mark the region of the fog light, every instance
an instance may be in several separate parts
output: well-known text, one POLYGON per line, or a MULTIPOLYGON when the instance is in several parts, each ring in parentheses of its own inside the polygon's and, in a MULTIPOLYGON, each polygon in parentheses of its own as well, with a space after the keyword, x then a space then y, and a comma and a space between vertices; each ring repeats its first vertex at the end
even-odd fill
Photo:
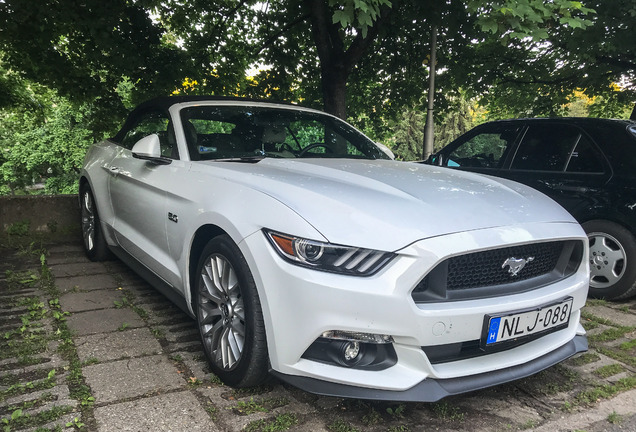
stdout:
POLYGON ((348 368, 377 371, 389 368, 397 363, 397 355, 391 343, 376 343, 354 340, 331 339, 320 337, 310 345, 303 355, 302 358, 314 361, 348 368))
POLYGON ((359 342, 349 342, 345 345, 344 350, 344 357, 345 361, 350 362, 356 359, 360 353, 360 346, 359 342))

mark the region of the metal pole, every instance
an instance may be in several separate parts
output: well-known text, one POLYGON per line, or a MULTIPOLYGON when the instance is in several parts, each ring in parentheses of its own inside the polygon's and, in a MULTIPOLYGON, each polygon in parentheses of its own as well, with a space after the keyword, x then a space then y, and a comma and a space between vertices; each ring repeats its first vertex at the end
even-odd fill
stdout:
POLYGON ((434 96, 436 67, 436 50, 437 26, 433 25, 431 29, 432 34, 431 37, 431 49, 429 69, 429 79, 428 102, 427 114, 424 134, 424 138, 422 158, 425 160, 432 154, 434 146, 434 120, 433 116, 434 110, 434 96))

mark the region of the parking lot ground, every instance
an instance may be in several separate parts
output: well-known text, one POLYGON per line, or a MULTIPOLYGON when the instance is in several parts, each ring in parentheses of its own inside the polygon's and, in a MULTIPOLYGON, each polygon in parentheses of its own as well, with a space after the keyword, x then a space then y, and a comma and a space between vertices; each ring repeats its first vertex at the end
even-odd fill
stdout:
POLYGON ((0 426, 5 431, 202 431, 443 431, 506 431, 529 430, 548 432, 571 431, 636 431, 636 300, 618 303, 590 300, 582 317, 592 349, 536 375, 515 382, 432 403, 393 403, 360 401, 312 395, 274 380, 259 388, 236 390, 223 385, 209 372, 193 320, 119 262, 92 263, 85 258, 80 244, 58 244, 47 247, 0 248, 0 426))

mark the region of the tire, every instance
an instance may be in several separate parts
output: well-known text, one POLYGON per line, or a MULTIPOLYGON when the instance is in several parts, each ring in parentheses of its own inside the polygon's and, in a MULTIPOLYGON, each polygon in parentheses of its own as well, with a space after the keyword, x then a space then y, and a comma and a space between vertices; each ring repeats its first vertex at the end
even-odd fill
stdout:
POLYGON ((236 244, 226 234, 211 239, 203 250, 197 268, 194 296, 194 304, 197 321, 205 353, 213 373, 228 385, 239 388, 259 385, 268 378, 268 355, 262 311, 255 283, 246 261, 236 244))
POLYGON ((590 297, 612 300, 620 300, 629 298, 636 295, 636 241, 632 233, 622 226, 612 222, 603 220, 593 220, 581 224, 588 236, 590 248, 589 252, 590 268, 590 297))
POLYGON ((81 218, 81 226, 84 243, 85 252, 88 258, 92 261, 104 261, 112 259, 112 254, 108 248, 102 230, 99 216, 94 198, 91 189, 88 185, 83 185, 80 190, 81 218))

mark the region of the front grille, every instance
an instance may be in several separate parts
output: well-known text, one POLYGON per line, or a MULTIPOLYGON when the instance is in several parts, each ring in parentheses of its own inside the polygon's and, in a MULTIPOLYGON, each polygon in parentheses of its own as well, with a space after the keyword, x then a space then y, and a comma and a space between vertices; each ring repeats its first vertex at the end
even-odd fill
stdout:
POLYGON ((438 264, 413 290, 412 297, 417 303, 450 300, 460 300, 472 298, 482 298, 531 290, 557 281, 575 273, 579 266, 583 255, 584 245, 582 241, 554 241, 521 245, 470 253, 449 258, 438 264))
POLYGON ((551 272, 555 267, 564 246, 563 242, 548 242, 531 244, 473 253, 449 258, 448 263, 448 271, 447 290, 459 290, 487 286, 499 285, 533 278, 551 272), (510 257, 521 259, 534 258, 515 276, 511 276, 508 265, 502 269, 502 264, 510 257))

